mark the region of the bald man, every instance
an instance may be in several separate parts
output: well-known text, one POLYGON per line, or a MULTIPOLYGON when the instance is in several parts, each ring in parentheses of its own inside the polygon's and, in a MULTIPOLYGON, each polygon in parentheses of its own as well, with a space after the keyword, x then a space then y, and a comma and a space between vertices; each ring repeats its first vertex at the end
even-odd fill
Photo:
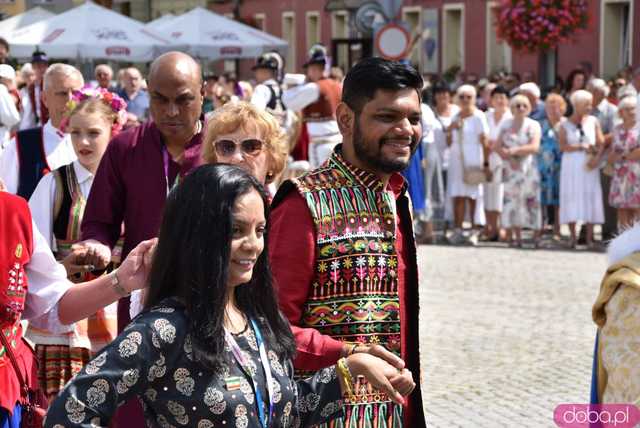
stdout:
MULTIPOLYGON (((111 257, 111 251, 120 235, 123 222, 126 233, 123 249, 123 257, 140 242, 156 236, 168 191, 200 163, 200 149, 202 132, 201 109, 203 98, 203 88, 200 67, 190 56, 177 52, 169 52, 157 58, 151 66, 148 82, 150 98, 150 109, 153 119, 117 135, 110 143, 98 168, 87 204, 81 229, 85 245, 94 249, 97 255, 92 264, 101 267, 106 265, 111 257)), ((128 310, 128 297, 119 306, 119 326, 121 330, 129 321, 128 310)))

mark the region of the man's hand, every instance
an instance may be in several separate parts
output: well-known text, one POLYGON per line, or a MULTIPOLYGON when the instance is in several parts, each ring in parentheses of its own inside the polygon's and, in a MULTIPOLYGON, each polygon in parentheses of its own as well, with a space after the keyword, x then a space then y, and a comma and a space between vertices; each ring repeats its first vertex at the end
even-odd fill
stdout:
MULTIPOLYGON (((358 376, 364 376, 369 383, 375 388, 387 394, 391 400, 400 405, 404 405, 404 401, 403 396, 409 395, 415 387, 410 371, 405 369, 403 370, 395 368, 385 361, 368 353, 356 353, 347 357, 347 363, 350 371, 355 380, 358 376)), ((405 362, 402 362, 403 367, 405 362)))
POLYGON ((95 240, 87 240, 74 244, 73 248, 79 249, 81 248, 86 251, 82 262, 86 265, 93 265, 95 269, 105 269, 111 261, 111 251, 109 247, 95 240))
POLYGON ((353 351, 353 353, 366 353, 372 355, 385 361, 397 369, 401 370, 405 368, 405 364, 402 359, 391 352, 387 350, 381 345, 374 345, 358 344, 353 351))
POLYGON ((87 251, 87 248, 81 245, 75 244, 71 246, 71 251, 60 263, 65 267, 68 277, 77 273, 91 272, 95 269, 94 265, 85 263, 87 251))
POLYGON ((157 238, 144 241, 139 244, 130 252, 125 260, 117 270, 118 278, 123 288, 129 292, 146 287, 149 273, 151 268, 153 258, 153 254, 157 245, 157 238))

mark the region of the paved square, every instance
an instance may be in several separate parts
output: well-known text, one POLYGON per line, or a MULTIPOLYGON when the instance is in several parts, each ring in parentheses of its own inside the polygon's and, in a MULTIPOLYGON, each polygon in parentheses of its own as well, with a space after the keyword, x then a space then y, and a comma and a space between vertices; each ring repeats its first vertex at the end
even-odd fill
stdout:
POLYGON ((420 246, 418 253, 420 272, 420 324, 424 406, 429 427, 554 427, 553 410, 560 403, 588 403, 595 326, 591 320, 591 306, 597 294, 600 281, 607 266, 606 255, 601 253, 549 250, 533 251, 491 247, 420 246))

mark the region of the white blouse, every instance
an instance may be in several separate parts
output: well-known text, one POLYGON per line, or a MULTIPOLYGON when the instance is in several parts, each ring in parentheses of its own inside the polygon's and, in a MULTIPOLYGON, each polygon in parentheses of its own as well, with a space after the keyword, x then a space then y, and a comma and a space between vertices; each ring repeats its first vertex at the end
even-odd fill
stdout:
MULTIPOLYGON (((31 210, 33 219, 52 251, 57 251, 56 240, 53 233, 53 214, 55 199, 56 185, 56 181, 53 174, 49 173, 40 180, 36 188, 29 201, 29 205, 31 210)), ((85 199, 88 199, 94 177, 92 173, 82 166, 78 160, 73 161, 74 171, 79 184, 80 190, 85 199)))

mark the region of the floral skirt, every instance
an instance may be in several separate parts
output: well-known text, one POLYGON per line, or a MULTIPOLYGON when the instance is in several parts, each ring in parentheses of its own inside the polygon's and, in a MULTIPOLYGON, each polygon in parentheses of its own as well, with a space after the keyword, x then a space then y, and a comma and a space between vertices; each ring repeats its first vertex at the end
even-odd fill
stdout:
POLYGON ((36 345, 36 353, 38 361, 38 379, 40 387, 47 397, 55 397, 63 388, 68 381, 79 372, 88 363, 91 358, 90 350, 83 348, 79 348, 60 345, 36 345))

